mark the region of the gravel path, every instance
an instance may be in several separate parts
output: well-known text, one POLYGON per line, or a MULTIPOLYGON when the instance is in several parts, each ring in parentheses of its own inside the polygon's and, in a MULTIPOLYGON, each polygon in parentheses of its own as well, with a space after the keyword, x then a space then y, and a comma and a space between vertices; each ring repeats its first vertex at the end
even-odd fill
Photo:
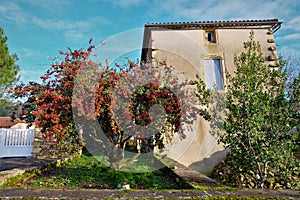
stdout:
POLYGON ((7 189, 3 190, 0 190, 0 199, 21 199, 25 197, 37 198, 46 199, 105 199, 110 198, 114 199, 151 198, 155 198, 162 199, 171 198, 175 199, 180 198, 186 199, 199 197, 200 198, 214 196, 240 196, 254 197, 277 198, 300 199, 300 194, 298 191, 282 190, 275 191, 265 190, 241 190, 233 192, 234 191, 220 191, 206 190, 208 191, 200 190, 164 190, 160 191, 148 190, 86 190, 60 190, 38 189, 34 190, 20 189, 7 189))

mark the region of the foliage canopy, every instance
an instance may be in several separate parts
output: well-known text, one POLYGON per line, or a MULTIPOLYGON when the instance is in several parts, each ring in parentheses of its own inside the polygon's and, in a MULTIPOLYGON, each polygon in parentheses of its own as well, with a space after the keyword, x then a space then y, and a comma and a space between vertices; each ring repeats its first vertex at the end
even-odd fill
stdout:
POLYGON ((226 117, 224 126, 225 132, 219 136, 219 142, 223 143, 225 147, 230 148, 230 152, 225 162, 219 166, 215 172, 215 176, 219 177, 225 182, 236 186, 259 187, 269 187, 274 188, 279 186, 287 188, 296 187, 299 182, 299 162, 293 155, 299 135, 297 131, 292 131, 293 127, 298 126, 299 131, 299 110, 295 109, 295 106, 299 106, 299 78, 298 76, 290 86, 290 92, 286 94, 286 84, 287 76, 286 72, 282 67, 285 63, 279 59, 278 64, 278 68, 270 68, 266 63, 260 48, 260 44, 254 40, 254 34, 252 31, 250 35, 250 40, 244 43, 245 52, 235 57, 234 63, 236 67, 234 76, 227 74, 228 86, 226 94, 226 117))
POLYGON ((9 89, 15 84, 19 77, 18 75, 19 71, 19 67, 20 66, 16 65, 16 60, 17 62, 18 58, 16 54, 10 54, 6 43, 8 38, 7 37, 4 33, 4 29, 0 28, 0 92, 1 90, 0 97, 0 107, 4 107, 8 102, 9 94, 9 89))

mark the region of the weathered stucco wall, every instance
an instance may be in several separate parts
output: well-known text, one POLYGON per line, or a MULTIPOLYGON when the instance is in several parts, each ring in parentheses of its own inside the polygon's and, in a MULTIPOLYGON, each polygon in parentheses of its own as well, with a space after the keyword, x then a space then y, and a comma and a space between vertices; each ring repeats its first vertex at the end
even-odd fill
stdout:
MULTIPOLYGON (((169 65, 174 66, 179 73, 184 73, 187 78, 191 79, 195 78, 195 70, 204 78, 203 64, 203 60, 209 58, 222 58, 224 61, 224 67, 232 74, 235 68, 233 62, 234 56, 237 55, 244 50, 244 42, 249 40, 250 31, 254 30, 254 39, 260 42, 262 51, 266 58, 276 52, 268 49, 276 44, 272 43, 268 43, 268 39, 274 39, 273 34, 272 36, 267 29, 215 29, 217 43, 208 43, 205 38, 205 30, 152 30, 151 34, 152 44, 152 59, 167 63, 169 65)), ((274 61, 265 63, 268 64, 274 64, 274 61)))
MULTIPOLYGON (((249 40, 250 31, 254 30, 254 39, 260 42, 262 51, 266 58, 272 54, 276 55, 276 51, 270 49, 270 47, 275 46, 272 40, 274 39, 273 35, 269 33, 268 29, 245 29, 215 29, 216 37, 216 43, 208 43, 205 37, 205 30, 152 30, 151 35, 152 47, 152 59, 159 62, 164 62, 168 65, 173 67, 175 72, 190 80, 196 79, 196 72, 202 79, 209 78, 204 76, 204 71, 203 60, 208 58, 212 59, 216 58, 221 59, 223 72, 226 69, 229 73, 233 74, 235 69, 234 62, 234 56, 240 54, 244 49, 243 43, 249 40)), ((167 146, 166 152, 168 156, 185 165, 207 174, 212 170, 214 166, 222 160, 227 154, 222 145, 217 144, 216 137, 209 133, 210 129, 210 124, 201 117, 193 124, 193 130, 186 132, 187 138, 183 140, 175 138, 172 144, 167 146)), ((266 61, 266 64, 274 64, 275 62, 266 61)), ((225 75, 223 77, 226 83, 225 75)))

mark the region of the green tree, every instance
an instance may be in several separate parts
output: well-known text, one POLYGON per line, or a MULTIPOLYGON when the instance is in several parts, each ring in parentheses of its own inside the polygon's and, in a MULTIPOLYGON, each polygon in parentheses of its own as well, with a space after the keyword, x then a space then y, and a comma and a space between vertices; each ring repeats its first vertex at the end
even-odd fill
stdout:
POLYGON ((293 155, 297 133, 291 130, 296 123, 296 116, 293 106, 296 102, 299 103, 299 83, 294 83, 290 95, 286 94, 285 85, 287 78, 286 72, 283 68, 284 62, 279 59, 278 63, 279 67, 275 69, 266 65, 259 43, 254 40, 254 33, 250 32, 250 40, 244 43, 245 52, 235 57, 234 63, 236 67, 235 75, 227 75, 228 85, 228 89, 226 93, 226 118, 224 126, 225 133, 221 134, 218 141, 223 143, 225 147, 230 148, 230 152, 224 163, 217 167, 215 171, 215 176, 222 179, 225 183, 237 186, 256 187, 260 188, 267 187, 273 188, 280 187, 286 188, 297 187, 297 181, 299 184, 299 173, 300 165, 293 155))
POLYGON ((8 102, 9 93, 8 89, 12 87, 16 82, 17 81, 19 76, 18 74, 19 70, 19 66, 15 64, 17 63, 15 62, 19 59, 18 58, 16 54, 10 54, 6 43, 7 41, 7 35, 6 37, 2 28, 0 28, 0 92, 0 107, 1 107, 5 106, 8 102))
MULTIPOLYGON (((294 129, 300 130, 300 60, 297 56, 289 55, 284 59, 287 61, 285 65, 285 68, 287 72, 287 76, 286 89, 287 97, 289 101, 291 108, 292 117, 294 120, 293 129, 296 130, 294 129)), ((300 132, 299 132, 297 137, 296 137, 299 148, 300 150, 300 132)))
POLYGON ((298 147, 298 150, 300 150, 300 106, 300 72, 297 73, 299 74, 297 74, 290 79, 291 80, 287 85, 287 92, 288 96, 289 104, 291 108, 291 118, 293 119, 292 124, 292 129, 293 131, 297 131, 298 129, 298 132, 296 132, 295 143, 297 143, 298 147))

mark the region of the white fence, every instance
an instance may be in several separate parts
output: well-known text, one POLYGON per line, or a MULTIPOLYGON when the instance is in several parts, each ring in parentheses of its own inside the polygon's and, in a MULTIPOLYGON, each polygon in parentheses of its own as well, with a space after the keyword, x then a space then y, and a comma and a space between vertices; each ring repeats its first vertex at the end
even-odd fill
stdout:
POLYGON ((33 144, 34 136, 34 129, 0 129, 0 158, 7 157, 28 157, 32 155, 33 144))

